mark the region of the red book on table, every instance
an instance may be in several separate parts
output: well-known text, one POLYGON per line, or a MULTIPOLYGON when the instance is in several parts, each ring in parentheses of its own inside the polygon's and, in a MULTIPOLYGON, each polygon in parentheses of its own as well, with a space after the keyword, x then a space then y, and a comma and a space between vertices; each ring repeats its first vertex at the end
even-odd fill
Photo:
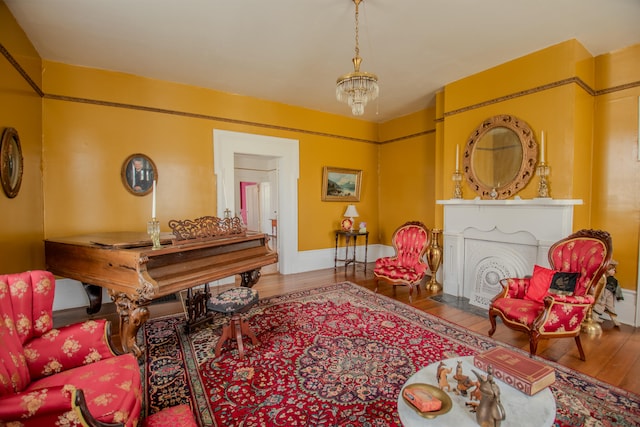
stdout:
POLYGON ((528 395, 532 395, 547 387, 555 382, 555 369, 547 364, 533 359, 526 355, 521 354, 502 347, 497 347, 474 356, 474 366, 486 372, 490 364, 493 369, 493 375, 494 377, 528 395))

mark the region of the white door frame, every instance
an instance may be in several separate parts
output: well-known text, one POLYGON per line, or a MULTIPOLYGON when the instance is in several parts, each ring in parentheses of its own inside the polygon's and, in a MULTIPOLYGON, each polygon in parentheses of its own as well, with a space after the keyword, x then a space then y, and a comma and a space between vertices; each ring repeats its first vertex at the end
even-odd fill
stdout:
POLYGON ((278 227, 279 271, 283 274, 290 274, 298 272, 296 268, 298 255, 298 190, 299 168, 299 141, 290 139, 213 129, 214 171, 217 178, 217 217, 224 217, 224 211, 228 208, 233 212, 235 204, 234 177, 234 154, 249 154, 276 157, 278 165, 278 227))

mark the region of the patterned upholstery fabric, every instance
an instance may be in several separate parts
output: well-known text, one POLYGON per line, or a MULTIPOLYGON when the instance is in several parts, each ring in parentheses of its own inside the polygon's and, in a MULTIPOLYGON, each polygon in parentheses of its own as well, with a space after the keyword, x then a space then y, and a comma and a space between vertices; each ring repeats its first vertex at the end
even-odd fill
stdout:
POLYGON ((74 406, 74 393, 76 389, 83 389, 90 414, 102 422, 112 423, 117 422, 133 427, 138 424, 141 405, 141 386, 138 362, 132 354, 116 355, 109 345, 107 334, 109 324, 104 320, 93 320, 57 329, 53 329, 52 310, 55 286, 55 279, 51 273, 44 271, 33 271, 23 273, 0 276, 0 384, 0 425, 21 426, 75 426, 86 425, 79 410, 74 406))
POLYGON ((585 360, 580 340, 581 325, 594 301, 593 288, 604 273, 612 255, 611 236, 606 232, 598 230, 581 230, 553 244, 549 251, 549 262, 552 269, 562 272, 579 272, 574 293, 570 295, 560 295, 550 292, 545 295, 542 302, 531 301, 524 298, 530 283, 530 278, 508 278, 501 281, 503 289, 490 303, 489 316, 492 327, 488 334, 492 336, 496 329, 496 317, 500 316, 507 327, 529 333, 530 340, 530 354, 536 354, 538 339, 562 337, 574 337, 582 360, 585 360))
POLYGON ((395 255, 391 257, 384 257, 376 260, 374 271, 374 275, 378 278, 386 280, 395 285, 405 285, 409 286, 410 299, 414 287, 418 288, 418 285, 425 275, 427 271, 428 267, 423 258, 429 244, 429 233, 426 227, 421 222, 407 222, 395 231, 392 237, 392 241, 395 251, 395 255))
POLYGON ((523 325, 530 330, 533 326, 533 322, 544 309, 544 304, 539 302, 524 299, 506 298, 502 298, 495 302, 494 308, 504 313, 507 320, 523 325))
POLYGON ((550 251, 549 261, 556 270, 563 272, 580 272, 573 295, 584 295, 588 293, 590 289, 598 280, 593 280, 596 273, 602 267, 603 261, 607 254, 612 255, 606 249, 602 241, 591 238, 584 238, 580 239, 572 239, 564 242, 554 247, 553 251, 550 251))
POLYGON ((254 345, 258 345, 258 341, 247 320, 241 317, 241 313, 248 311, 253 305, 259 301, 259 296, 257 291, 251 288, 245 287, 234 287, 211 297, 207 303, 207 310, 225 314, 230 319, 227 323, 223 325, 220 337, 215 347, 215 354, 218 358, 221 354, 222 348, 228 340, 236 340, 240 358, 244 358, 244 345, 242 337, 245 335, 249 337, 254 345))
POLYGON ((189 405, 186 404, 166 408, 144 419, 143 427, 197 427, 193 414, 189 405))
POLYGON ((228 314, 235 313, 239 311, 247 309, 254 305, 259 299, 258 292, 252 288, 244 287, 234 287, 223 292, 217 295, 212 296, 207 303, 207 310, 228 314))

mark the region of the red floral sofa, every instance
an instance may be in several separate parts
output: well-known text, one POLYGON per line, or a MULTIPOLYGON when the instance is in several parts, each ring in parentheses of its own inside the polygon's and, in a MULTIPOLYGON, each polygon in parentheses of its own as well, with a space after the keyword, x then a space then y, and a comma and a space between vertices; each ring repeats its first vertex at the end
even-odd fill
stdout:
POLYGON ((55 284, 54 276, 46 271, 32 271, 0 276, 0 426, 99 426, 103 423, 132 427, 139 425, 142 398, 140 372, 137 360, 132 354, 118 355, 109 342, 110 323, 104 320, 91 320, 55 329, 53 328, 52 313, 55 284))

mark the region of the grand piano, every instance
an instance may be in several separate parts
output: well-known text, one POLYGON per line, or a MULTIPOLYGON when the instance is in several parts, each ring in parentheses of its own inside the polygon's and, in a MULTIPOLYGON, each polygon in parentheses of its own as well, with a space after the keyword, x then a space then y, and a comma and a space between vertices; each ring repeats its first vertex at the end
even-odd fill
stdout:
POLYGON ((81 281, 89 297, 90 305, 87 310, 90 314, 99 311, 101 304, 102 287, 107 288, 109 296, 115 301, 120 321, 120 331, 123 350, 131 352, 140 357, 144 351, 136 342, 136 336, 139 329, 149 317, 148 305, 152 300, 181 291, 188 290, 185 304, 188 309, 186 328, 207 320, 206 301, 209 296, 209 282, 240 274, 242 286, 252 287, 260 277, 260 268, 277 262, 279 256, 268 246, 269 236, 265 234, 245 231, 220 235, 195 235, 185 239, 176 239, 175 233, 161 233, 160 238, 161 248, 153 249, 150 238, 145 233, 125 232, 99 233, 66 237, 45 240, 45 256, 47 269, 56 275, 81 281), (194 293, 192 288, 204 285, 204 293, 200 289, 194 293))

